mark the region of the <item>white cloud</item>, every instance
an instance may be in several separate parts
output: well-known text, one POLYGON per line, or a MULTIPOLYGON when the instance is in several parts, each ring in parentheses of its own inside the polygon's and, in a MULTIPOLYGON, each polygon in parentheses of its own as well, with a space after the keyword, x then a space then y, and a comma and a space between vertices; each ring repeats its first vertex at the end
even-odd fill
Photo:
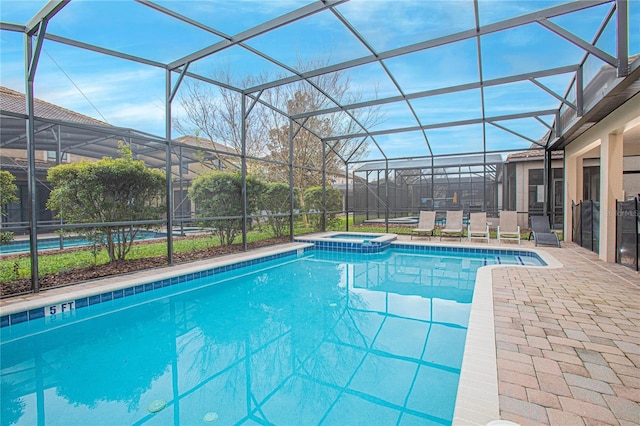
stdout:
POLYGON ((35 86, 36 96, 41 99, 100 120, 105 120, 114 126, 131 127, 158 134, 164 134, 163 117, 159 121, 150 117, 164 116, 164 72, 154 68, 127 64, 121 67, 111 67, 105 62, 86 63, 66 65, 67 61, 55 59, 62 69, 44 54, 36 76, 35 86), (125 119, 125 117, 146 117, 142 120, 125 119), (140 121, 143 125, 134 125, 140 121))
POLYGON ((104 112, 110 123, 122 127, 126 127, 144 131, 155 134, 160 136, 164 136, 164 110, 162 105, 155 101, 150 101, 140 104, 124 104, 116 106, 104 112))
POLYGON ((473 5, 471 1, 463 0, 451 2, 435 1, 401 1, 385 2, 366 0, 353 0, 337 7, 345 16, 379 52, 397 47, 403 43, 413 43, 427 39, 436 38, 454 32, 474 28, 473 15, 473 5))

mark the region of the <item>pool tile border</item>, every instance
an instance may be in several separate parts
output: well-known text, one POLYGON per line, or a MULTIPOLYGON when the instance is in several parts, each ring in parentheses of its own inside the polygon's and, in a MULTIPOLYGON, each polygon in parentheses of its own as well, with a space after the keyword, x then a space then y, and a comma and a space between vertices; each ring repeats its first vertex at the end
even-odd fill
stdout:
MULTIPOLYGON (((273 254, 264 254, 257 257, 253 256, 245 260, 237 260, 233 262, 226 262, 221 265, 185 273, 176 272, 176 275, 159 280, 153 276, 148 278, 145 282, 95 294, 74 298, 73 294, 66 298, 55 300, 51 300, 43 306, 0 315, 0 329, 5 327, 45 317, 45 308, 59 303, 72 302, 77 309, 131 296, 182 283, 194 279, 204 278, 237 269, 291 256, 297 256, 313 249, 313 245, 307 244, 273 254)), ((0 308, 2 312, 10 309, 10 305, 6 308, 0 308)))
POLYGON ((337 238, 335 237, 339 235, 351 234, 365 237, 368 233, 358 232, 339 232, 335 231, 318 234, 313 234, 306 236, 295 237, 295 241, 310 243, 314 244, 316 248, 321 250, 348 253, 373 254, 382 252, 390 247, 393 241, 397 238, 397 234, 387 234, 371 233, 369 242, 360 242, 337 238))
POLYGON ((297 241, 304 242, 313 243, 318 250, 330 251, 346 253, 351 253, 370 254, 379 253, 386 250, 391 246, 391 242, 371 242, 367 243, 349 242, 338 242, 318 241, 310 239, 297 239, 297 241))
POLYGON ((487 247, 488 248, 473 246, 449 246, 433 244, 419 244, 399 243, 395 242, 391 244, 391 248, 404 250, 417 253, 440 254, 452 254, 456 253, 471 254, 477 254, 495 256, 508 255, 535 258, 543 264, 540 266, 547 266, 547 262, 536 252, 531 250, 495 248, 487 247))

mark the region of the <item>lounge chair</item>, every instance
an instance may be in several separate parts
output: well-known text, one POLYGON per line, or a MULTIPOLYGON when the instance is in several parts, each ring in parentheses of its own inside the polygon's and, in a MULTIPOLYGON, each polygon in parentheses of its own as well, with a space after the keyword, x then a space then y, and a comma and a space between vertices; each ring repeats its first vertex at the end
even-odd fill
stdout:
POLYGON ((511 239, 516 240, 520 246, 520 227, 517 223, 517 211, 500 211, 499 224, 497 228, 497 242, 500 243, 501 239, 511 239))
POLYGON ((435 227, 435 223, 436 211, 420 211, 419 220, 417 227, 412 230, 411 239, 412 239, 414 235, 427 236, 431 237, 434 233, 435 227))
POLYGON ((440 229, 440 241, 443 236, 456 237, 460 237, 460 242, 463 235, 463 211, 446 211, 446 219, 445 228, 440 229))
POLYGON ((548 216, 544 215, 544 216, 530 216, 531 224, 531 233, 534 238, 535 247, 539 244, 554 245, 561 247, 557 234, 551 231, 548 216))
POLYGON ((473 238, 480 239, 486 239, 488 244, 490 242, 490 238, 489 227, 486 216, 486 212, 477 212, 473 213, 470 213, 470 218, 469 223, 467 229, 468 240, 470 243, 473 238))

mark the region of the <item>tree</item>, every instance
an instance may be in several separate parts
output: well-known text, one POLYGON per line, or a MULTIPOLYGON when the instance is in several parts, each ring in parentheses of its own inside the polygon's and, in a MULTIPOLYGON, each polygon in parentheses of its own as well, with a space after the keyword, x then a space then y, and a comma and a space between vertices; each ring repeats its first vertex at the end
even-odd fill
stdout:
MULTIPOLYGON (((188 193, 190 198, 196 205, 196 209, 199 225, 206 228, 211 228, 213 233, 219 237, 221 245, 232 245, 237 233, 242 232, 243 225, 242 216, 243 199, 242 194, 242 176, 240 172, 229 172, 213 171, 201 175, 194 179, 188 193)), ((263 184, 247 174, 247 214, 252 214, 257 211, 258 203, 263 184)))
MULTIPOLYGON (((173 120, 173 124, 177 131, 187 135, 195 135, 202 143, 198 146, 215 150, 215 146, 207 146, 206 140, 223 144, 233 149, 238 155, 242 155, 241 94, 225 87, 231 86, 242 87, 252 86, 261 80, 249 77, 242 81, 234 81, 230 70, 226 69, 215 72, 214 79, 224 84, 217 86, 208 85, 196 80, 186 80, 181 87, 178 99, 184 115, 176 115, 173 120)), ((260 115, 250 114, 246 121, 246 155, 250 157, 261 157, 267 154, 266 145, 268 129, 260 125, 260 115)), ((212 155, 216 157, 220 162, 224 162, 224 153, 211 151, 212 155)), ((253 161, 247 161, 247 168, 250 173, 254 173, 253 161)))
POLYGON ((165 175, 162 171, 147 168, 143 161, 134 160, 129 146, 120 144, 120 158, 115 159, 106 157, 96 162, 83 161, 77 163, 58 165, 49 170, 48 179, 54 187, 46 204, 48 208, 58 212, 56 217, 71 223, 94 223, 105 224, 79 230, 90 239, 105 244, 110 258, 110 262, 124 260, 139 230, 151 226, 115 225, 108 225, 109 222, 125 222, 160 219, 165 212, 164 193, 166 185, 165 175))
MULTIPOLYGON (((268 214, 282 214, 290 212, 290 186, 284 183, 267 183, 261 198, 261 208, 268 214)), ((274 237, 279 237, 283 236, 287 233, 287 229, 289 222, 289 216, 271 216, 266 219, 267 226, 274 237)), ((294 209, 299 208, 298 200, 294 192, 294 209)))
MULTIPOLYGON (((294 124, 295 137, 293 141, 293 185, 298 191, 301 205, 305 189, 324 184, 321 171, 324 160, 325 171, 334 172, 341 170, 345 159, 357 160, 366 155, 368 149, 361 139, 342 139, 329 143, 323 148, 323 143, 319 138, 350 134, 362 131, 361 125, 367 127, 372 126, 380 122, 383 118, 378 106, 351 110, 351 117, 342 112, 311 116, 303 122, 303 128, 298 124, 294 124)), ((292 115, 316 111, 336 106, 322 92, 342 104, 354 104, 362 100, 362 95, 352 88, 349 79, 342 71, 318 76, 313 79, 314 85, 323 91, 315 89, 305 81, 298 82, 272 89, 263 95, 265 101, 292 115)), ((282 163, 289 163, 290 131, 290 123, 281 115, 271 109, 263 119, 269 129, 268 147, 270 159, 282 163)), ((288 169, 277 166, 269 166, 268 178, 273 181, 289 181, 288 169)), ((299 65, 301 69, 318 68, 325 64, 314 62, 299 65)))
MULTIPOLYGON (((249 157, 266 157, 279 163, 262 163, 260 167, 255 160, 247 159, 247 169, 254 175, 261 173, 266 180, 273 182, 289 182, 289 169, 281 164, 289 164, 289 120, 279 110, 291 115, 336 106, 328 97, 343 104, 353 104, 362 100, 362 94, 353 88, 349 79, 342 71, 315 76, 311 85, 306 80, 264 90, 259 99, 277 109, 270 109, 257 102, 246 119, 246 152, 249 157)), ((235 82, 230 71, 226 69, 217 72, 212 78, 223 84, 213 89, 200 82, 186 81, 179 97, 185 115, 173 119, 176 129, 186 134, 198 134, 234 148, 238 154, 242 153, 242 136, 241 94, 223 86, 248 87, 274 79, 267 75, 235 82)), ((300 205, 305 188, 322 184, 321 173, 312 171, 321 169, 323 164, 322 143, 316 135, 324 137, 354 133, 362 130, 361 126, 373 126, 382 120, 379 106, 350 110, 351 116, 341 112, 310 117, 295 137, 293 148, 293 185, 297 190, 300 205)), ((333 172, 340 170, 344 159, 350 156, 352 161, 361 158, 367 153, 367 144, 361 144, 362 140, 345 138, 331 143, 325 150, 326 170, 333 172)), ((299 63, 296 68, 302 71, 318 68, 330 64, 328 59, 299 63)), ((296 132, 299 124, 294 124, 296 132)), ((279 75, 275 79, 287 76, 279 75)))
POLYGON ((342 211, 343 205, 342 194, 340 190, 332 187, 326 187, 325 193, 326 203, 326 210, 323 210, 323 190, 322 186, 317 186, 306 189, 303 195, 305 210, 310 213, 321 213, 309 215, 309 221, 315 230, 322 230, 322 225, 323 217, 326 217, 326 226, 329 227, 337 220, 337 212, 342 211), (324 215, 325 211, 328 214, 324 215))
MULTIPOLYGON (((14 182, 15 182, 15 177, 9 172, 0 170, 0 213, 2 217, 6 217, 8 214, 5 210, 8 205, 18 200, 16 193, 18 189, 14 182)), ((0 232, 0 243, 9 243, 13 238, 14 234, 11 232, 0 232)), ((2 221, 0 217, 0 225, 2 221)))

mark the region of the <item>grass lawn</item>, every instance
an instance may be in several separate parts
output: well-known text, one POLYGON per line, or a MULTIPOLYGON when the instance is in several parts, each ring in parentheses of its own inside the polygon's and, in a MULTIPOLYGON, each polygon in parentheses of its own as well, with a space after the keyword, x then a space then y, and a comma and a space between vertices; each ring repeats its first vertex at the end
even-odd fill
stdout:
MULTIPOLYGON (((47 253, 40 251, 38 267, 39 276, 47 275, 78 268, 85 268, 107 264, 110 260, 106 249, 100 249, 95 252, 90 248, 79 249, 75 248, 68 251, 47 253)), ((30 258, 26 253, 25 255, 0 261, 0 282, 30 277, 31 273, 30 266, 30 258)), ((184 239, 176 238, 173 242, 173 254, 194 252, 220 246, 219 239, 210 235, 203 235, 202 237, 184 239)), ((147 242, 135 244, 127 256, 127 260, 133 260, 165 256, 167 252, 167 245, 165 240, 156 242, 147 242)), ((251 243, 272 238, 271 234, 261 231, 249 231, 247 235, 247 242, 251 243)), ((296 228, 296 234, 314 232, 309 228, 296 228)), ((241 237, 236 237, 234 244, 242 243, 241 237)))

